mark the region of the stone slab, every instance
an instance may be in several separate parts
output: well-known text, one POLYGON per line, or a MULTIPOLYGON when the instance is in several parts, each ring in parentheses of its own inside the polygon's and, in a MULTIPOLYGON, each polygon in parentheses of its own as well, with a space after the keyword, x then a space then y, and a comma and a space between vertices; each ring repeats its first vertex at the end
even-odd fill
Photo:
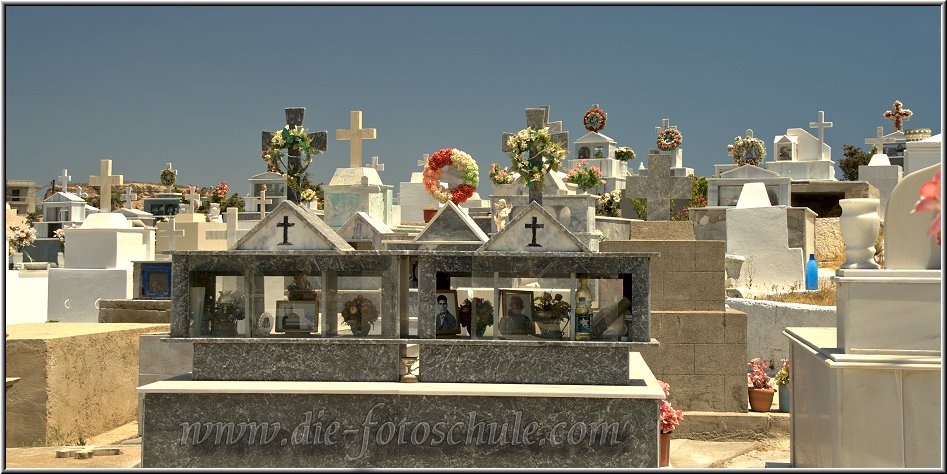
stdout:
POLYGON ((431 467, 657 467, 657 409, 662 393, 653 380, 638 386, 578 388, 560 385, 493 385, 473 384, 331 383, 277 382, 267 383, 164 381, 141 388, 145 392, 142 467, 279 467, 388 468, 431 467), (234 423, 231 446, 214 442, 216 436, 203 430, 217 428, 203 423, 234 423), (254 442, 250 441, 249 429, 240 434, 240 423, 258 423, 254 442), (320 437, 315 437, 315 427, 321 428, 320 437), (506 443, 500 441, 505 426, 506 443), (259 428, 265 421, 267 432, 259 428))
POLYGON ((403 370, 400 355, 400 340, 359 339, 285 339, 266 338, 253 340, 227 339, 194 339, 194 357, 193 380, 320 381, 397 382, 403 370))

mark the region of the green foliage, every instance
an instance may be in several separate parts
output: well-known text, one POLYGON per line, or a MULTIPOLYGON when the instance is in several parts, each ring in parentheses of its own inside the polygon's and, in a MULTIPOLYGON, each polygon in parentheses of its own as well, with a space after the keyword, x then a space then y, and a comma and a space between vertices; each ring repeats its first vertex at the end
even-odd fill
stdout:
POLYGON ((236 207, 241 212, 243 212, 245 208, 245 202, 237 193, 233 193, 227 200, 221 203, 221 211, 224 212, 227 208, 232 207, 236 207))
POLYGON ((844 179, 850 181, 854 181, 858 180, 858 167, 862 165, 867 165, 870 161, 871 156, 877 153, 877 147, 873 145, 870 151, 866 153, 859 147, 848 144, 843 144, 843 154, 845 157, 839 162, 839 166, 843 173, 844 179))
POLYGON ((640 219, 647 219, 647 204, 645 200, 634 198, 630 198, 629 200, 634 210, 640 219))

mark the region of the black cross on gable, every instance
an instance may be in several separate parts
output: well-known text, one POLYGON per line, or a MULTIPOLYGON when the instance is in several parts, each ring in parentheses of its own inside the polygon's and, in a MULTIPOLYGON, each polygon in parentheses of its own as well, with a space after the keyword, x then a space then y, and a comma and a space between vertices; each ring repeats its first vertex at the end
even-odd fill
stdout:
POLYGON ((532 219, 532 223, 525 224, 525 228, 532 230, 532 242, 526 246, 529 247, 542 247, 542 245, 538 244, 536 240, 537 236, 537 230, 544 228, 544 224, 537 224, 537 217, 533 216, 532 219))
POLYGON ((277 228, 283 228, 283 242, 277 245, 294 245, 288 241, 288 233, 289 227, 295 226, 295 223, 289 223, 289 217, 284 215, 282 222, 277 224, 277 228))

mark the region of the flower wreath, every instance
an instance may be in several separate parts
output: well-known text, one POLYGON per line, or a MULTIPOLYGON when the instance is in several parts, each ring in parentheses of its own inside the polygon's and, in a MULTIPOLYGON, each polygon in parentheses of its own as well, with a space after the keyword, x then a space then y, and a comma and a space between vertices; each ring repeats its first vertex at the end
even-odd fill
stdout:
POLYGON ((592 132, 597 132, 605 128, 607 115, 604 111, 596 106, 592 106, 585 114, 583 118, 583 123, 586 129, 592 132))
POLYGON ((458 149, 452 148, 444 148, 430 156, 423 172, 423 182, 428 193, 441 204, 445 203, 449 200, 457 204, 465 202, 473 195, 479 183, 479 170, 477 164, 470 155, 458 149), (447 166, 453 166, 461 172, 461 183, 453 188, 447 189, 440 185, 440 178, 442 169, 447 166))
POLYGON ((165 169, 161 171, 160 178, 160 183, 165 186, 173 186, 176 181, 176 175, 173 170, 169 169, 165 169))
POLYGON ((670 127, 664 129, 658 134, 657 145, 660 150, 667 151, 673 150, 680 146, 682 142, 682 135, 679 130, 670 127))
POLYGON ((766 148, 764 142, 760 139, 749 136, 743 137, 736 136, 732 146, 733 158, 733 163, 740 165, 757 165, 763 162, 766 156, 766 148))
POLYGON ((516 134, 509 137, 506 144, 510 151, 508 155, 511 159, 511 172, 518 174, 518 181, 527 185, 531 183, 541 187, 546 174, 552 171, 557 171, 568 151, 568 150, 552 140, 548 127, 537 130, 527 128, 520 131, 516 134), (542 160, 541 166, 532 166, 529 159, 530 151, 534 151, 542 160))

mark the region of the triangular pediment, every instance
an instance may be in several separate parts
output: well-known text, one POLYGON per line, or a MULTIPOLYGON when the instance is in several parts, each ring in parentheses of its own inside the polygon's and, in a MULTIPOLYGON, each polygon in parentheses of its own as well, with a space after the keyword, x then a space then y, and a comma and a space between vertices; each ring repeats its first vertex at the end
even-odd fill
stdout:
POLYGON ((285 181, 285 176, 281 174, 267 171, 250 177, 249 180, 275 181, 285 181))
POLYGON ((798 139, 796 136, 782 135, 775 137, 774 142, 775 144, 790 143, 797 143, 798 139))
POLYGON ((394 232, 387 225, 371 216, 367 213, 359 211, 355 213, 337 232, 339 236, 347 242, 374 242, 380 235, 392 235, 394 232))
POLYGON ((55 193, 42 201, 45 203, 58 202, 85 202, 82 198, 73 193, 69 192, 64 192, 60 191, 55 193))
POLYGON ((552 215, 533 200, 530 204, 520 209, 512 216, 503 230, 493 235, 484 245, 479 248, 477 252, 578 252, 591 253, 590 249, 552 215))
POLYGON ((720 178, 742 179, 769 178, 779 178, 779 174, 776 172, 758 167, 753 165, 743 165, 720 174, 720 178))
POLYGON ((479 241, 486 242, 489 238, 470 216, 449 200, 436 214, 415 239, 416 242, 442 242, 446 241, 463 242, 479 241))
POLYGON ((270 212, 234 245, 233 250, 281 250, 285 251, 302 250, 311 250, 350 251, 354 249, 316 215, 287 200, 280 203, 274 210, 270 212))
POLYGON ((575 141, 576 144, 584 144, 607 143, 617 143, 609 137, 597 132, 590 132, 575 141))

